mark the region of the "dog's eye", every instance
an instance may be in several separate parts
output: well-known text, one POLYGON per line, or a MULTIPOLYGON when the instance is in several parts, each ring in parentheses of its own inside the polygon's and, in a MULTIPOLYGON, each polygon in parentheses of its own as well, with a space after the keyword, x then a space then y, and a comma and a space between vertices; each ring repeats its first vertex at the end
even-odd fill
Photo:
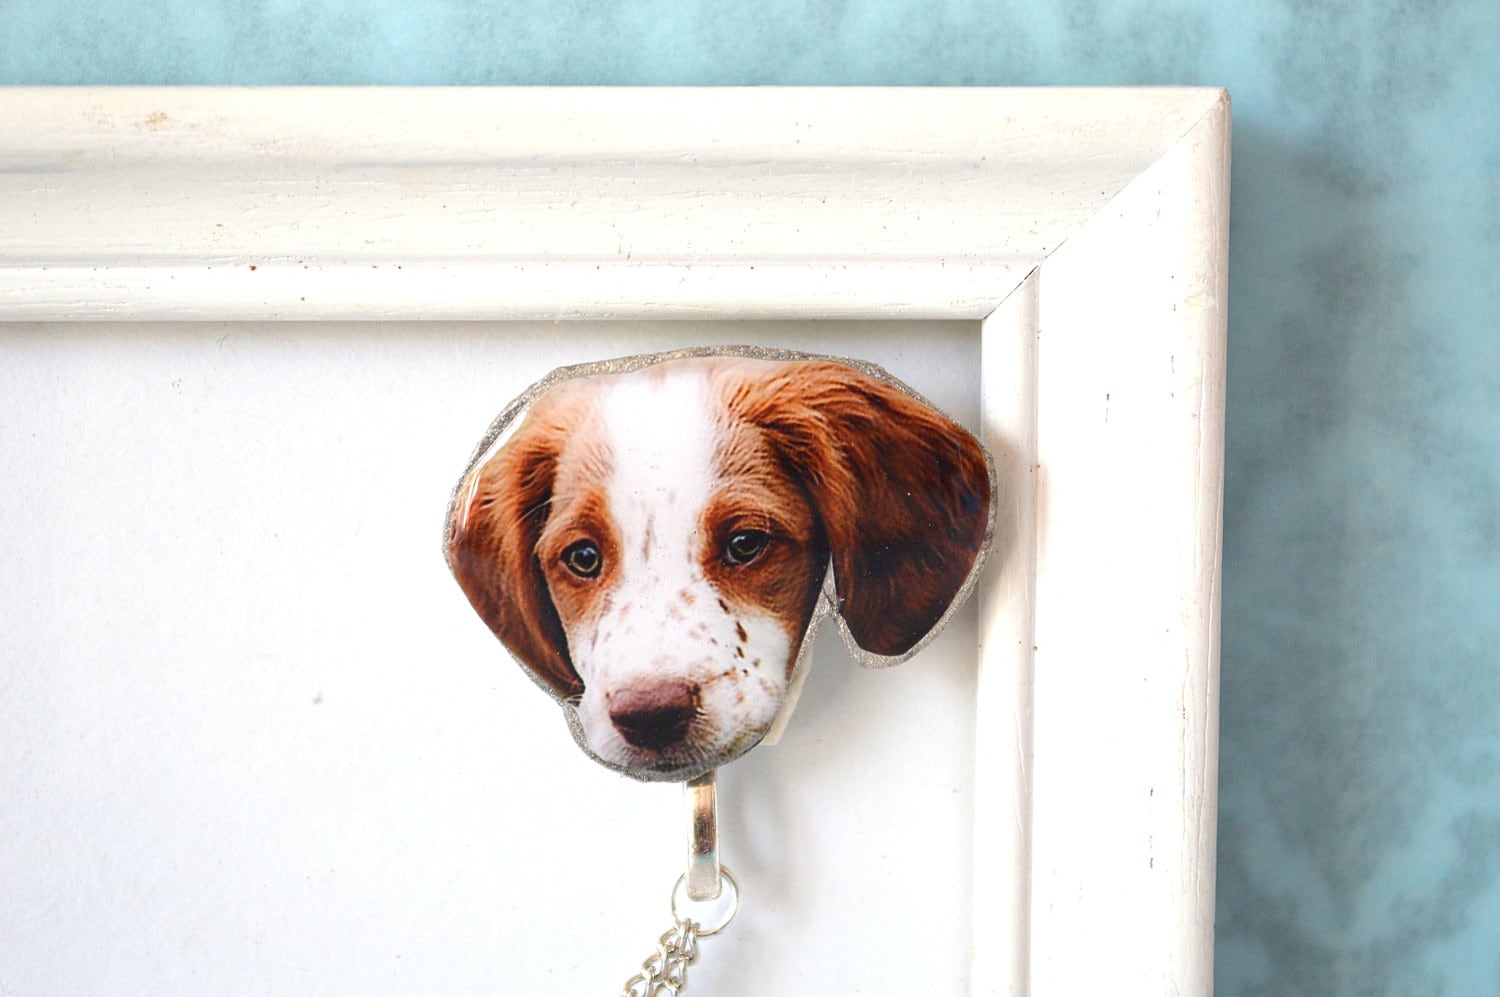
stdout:
POLYGON ((767 533, 757 530, 746 530, 732 534, 725 546, 725 560, 730 565, 743 565, 755 559, 764 551, 770 539, 767 533))
POLYGON ((597 576, 602 566, 602 555, 593 541, 583 540, 572 544, 563 551, 561 559, 569 571, 582 578, 591 578, 597 576))

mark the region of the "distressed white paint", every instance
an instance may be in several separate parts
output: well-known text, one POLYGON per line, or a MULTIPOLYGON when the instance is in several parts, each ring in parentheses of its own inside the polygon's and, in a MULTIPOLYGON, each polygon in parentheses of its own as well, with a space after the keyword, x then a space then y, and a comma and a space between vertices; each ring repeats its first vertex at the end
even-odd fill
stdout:
POLYGON ((1031 960, 1033 977, 1050 993, 1206 993, 1210 991, 1217 761, 1217 674, 1225 350, 1228 120, 1217 113, 1144 172, 1041 265, 1037 361, 1037 555, 1032 758, 1031 960))
MULTIPOLYGON (((984 422, 1008 482, 999 569, 982 592, 975 809, 973 994, 1207 993, 1211 972, 1228 103, 1218 91, 26 90, 0 91, 0 317, 25 320, 833 317, 983 319, 984 422)), ((53 704, 87 739, 118 702, 157 703, 131 675, 158 650, 123 621, 109 632, 140 637, 92 667, 67 655, 71 630, 34 616, 6 624, 26 663, 57 661, 53 704)), ((281 596, 268 557, 300 584, 296 546, 270 540, 275 522, 208 492, 181 520, 183 531, 204 529, 216 508, 251 514, 255 537, 225 533, 221 557, 247 580, 219 594, 247 599, 224 624, 250 641, 249 619, 281 596)), ((236 910, 251 940, 281 937, 276 919, 251 896, 218 893, 206 865, 178 871, 144 844, 104 851, 141 875, 140 896, 195 897, 168 937, 191 940, 203 911, 236 910)), ((203 744, 177 714, 163 714, 112 749, 243 760, 283 739, 324 747, 303 718, 263 730, 225 713, 222 746, 203 744)), ((38 529, 16 540, 6 572, 8 603, 38 612, 78 594, 33 585, 50 538, 92 535, 88 515, 53 524, 51 505, 14 483, 38 529)), ((775 910, 757 910, 748 884, 740 951, 780 959, 822 957, 784 941, 828 924, 805 920, 815 901, 788 888, 775 910)), ((3 818, 12 841, 35 830, 27 818, 70 798, 39 742, 22 740, 3 818)), ((266 681, 297 684, 291 673, 266 676, 188 611, 165 638, 210 646, 241 711, 269 713, 266 681)), ((256 943, 204 964, 143 948, 138 962, 175 990, 256 980, 256 943)), ((446 971, 440 959, 386 972, 354 940, 316 960, 322 979, 413 990, 446 971)), ((170 823, 194 803, 128 780, 102 790, 100 819, 170 823)), ((398 824, 339 834, 352 855, 415 854, 415 827, 398 824)), ((287 903, 302 936, 325 938, 313 916, 340 896, 321 878, 287 903)), ((789 746, 807 745, 805 704, 779 754, 743 763, 784 776, 830 761, 787 762, 789 746)), ((463 808, 461 798, 405 769, 400 789, 430 812, 463 808)), ((11 908, 0 925, 21 946, 36 923, 67 931, 55 907, 11 908)), ((288 815, 261 835, 291 856, 294 835, 338 820, 323 812, 288 815)), ((528 801, 580 821, 614 819, 541 783, 528 801)), ((114 952, 130 928, 80 913, 76 925, 114 952)), ((192 606, 205 587, 161 576, 155 589, 192 606)), ((69 829, 68 846, 87 856, 102 848, 86 821, 69 829)), ((287 514, 326 523, 329 509, 298 508, 295 488, 283 496, 287 514)), ((307 763, 321 799, 340 791, 314 756, 307 763)), ((238 812, 231 792, 214 812, 249 826, 265 814, 238 812)), ((267 445, 249 431, 222 442, 258 455, 267 445)), ((98 605, 106 615, 140 597, 124 587, 98 605)), ((59 865, 80 884, 121 874, 59 865)), ((846 877, 837 899, 853 904, 867 883, 846 877)), ((209 709, 220 694, 205 687, 183 710, 209 709)), ((351 703, 348 718, 385 714, 382 704, 351 703)), ((725 792, 765 793, 728 771, 725 792)), ((813 882, 839 842, 798 873, 813 882)), ((950 867, 968 857, 934 853, 918 860, 950 867)), ((408 898, 422 876, 403 868, 408 898)), ((139 573, 152 551, 131 549, 139 573)), ((413 684, 409 707, 432 693, 413 684)), ((788 780, 786 800, 810 794, 788 780)), ((179 456, 150 454, 167 471, 179 456)), ((100 900, 129 906, 131 891, 100 900)))
POLYGON ((1208 91, 1099 90, 524 90, 32 89, 0 89, 0 297, 10 318, 521 318, 720 315, 728 301, 743 316, 903 316, 983 318, 1002 294, 1195 125, 1214 97, 1208 91))
POLYGON ((976 773, 974 874, 977 882, 1008 884, 1007 888, 976 891, 974 902, 974 994, 1030 994, 1032 786, 1032 712, 1038 533, 1036 425, 1039 279, 1035 271, 982 323, 983 434, 996 465, 998 483, 996 549, 1003 552, 978 591, 982 620, 976 693, 976 773))

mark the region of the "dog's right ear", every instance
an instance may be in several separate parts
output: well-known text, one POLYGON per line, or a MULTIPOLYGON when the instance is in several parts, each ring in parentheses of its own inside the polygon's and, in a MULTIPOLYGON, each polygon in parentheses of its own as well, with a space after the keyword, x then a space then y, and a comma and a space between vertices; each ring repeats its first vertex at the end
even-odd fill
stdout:
POLYGON ((525 668, 542 684, 564 699, 581 694, 584 686, 569 660, 563 628, 551 601, 535 548, 549 512, 555 470, 562 436, 534 411, 515 418, 525 420, 511 437, 480 460, 461 482, 450 510, 447 551, 449 567, 478 614, 525 668))

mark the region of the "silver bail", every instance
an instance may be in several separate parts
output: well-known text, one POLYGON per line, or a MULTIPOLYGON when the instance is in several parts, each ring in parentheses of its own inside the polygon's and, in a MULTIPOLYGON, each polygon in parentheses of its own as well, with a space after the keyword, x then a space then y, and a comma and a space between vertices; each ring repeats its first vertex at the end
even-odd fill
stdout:
POLYGON ((685 794, 690 828, 688 867, 685 878, 687 897, 693 901, 716 900, 722 892, 721 868, 718 851, 716 769, 685 783, 685 794))

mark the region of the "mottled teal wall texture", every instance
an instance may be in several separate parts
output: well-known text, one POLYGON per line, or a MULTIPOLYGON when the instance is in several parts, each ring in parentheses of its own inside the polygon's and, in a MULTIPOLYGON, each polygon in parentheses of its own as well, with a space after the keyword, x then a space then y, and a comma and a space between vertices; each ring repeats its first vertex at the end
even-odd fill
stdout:
POLYGON ((1336 0, 1198 3, 1164 0, 1041 4, 880 0, 870 3, 770 0, 749 4, 662 2, 432 3, 362 0, 108 3, 0 0, 0 83, 781 84, 1019 85, 1192 83, 1228 86, 1235 104, 1229 437, 1225 537, 1221 803, 1217 977, 1220 994, 1500 994, 1500 458, 1500 57, 1500 3, 1336 0))

